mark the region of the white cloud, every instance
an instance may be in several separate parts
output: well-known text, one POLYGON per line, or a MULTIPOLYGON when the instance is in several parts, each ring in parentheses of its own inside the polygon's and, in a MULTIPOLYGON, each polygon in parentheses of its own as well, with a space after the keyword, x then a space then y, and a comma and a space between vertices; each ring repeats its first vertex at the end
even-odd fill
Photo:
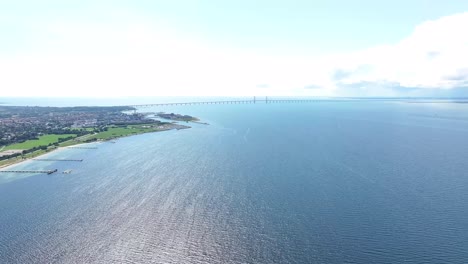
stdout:
POLYGON ((399 91, 393 88, 450 89, 468 85, 468 35, 464 33, 464 28, 468 23, 468 13, 463 13, 420 24, 410 36, 393 45, 385 45, 349 54, 341 54, 319 58, 307 58, 271 56, 262 56, 244 51, 213 46, 199 37, 169 29, 164 23, 126 14, 125 19, 114 21, 79 23, 73 21, 34 25, 35 32, 26 41, 32 44, 29 48, 16 53, 0 55, 0 91, 2 96, 111 96, 136 95, 352 95, 358 90, 360 95, 398 95, 399 91))
POLYGON ((408 37, 394 45, 383 46, 343 56, 339 59, 346 61, 342 66, 336 65, 334 70, 343 71, 349 73, 346 77, 335 81, 336 86, 356 85, 360 83, 383 85, 389 88, 393 86, 427 89, 451 89, 468 85, 468 75, 466 69, 468 69, 468 35, 464 33, 468 24, 468 13, 462 13, 423 23, 415 28, 414 32, 408 37))

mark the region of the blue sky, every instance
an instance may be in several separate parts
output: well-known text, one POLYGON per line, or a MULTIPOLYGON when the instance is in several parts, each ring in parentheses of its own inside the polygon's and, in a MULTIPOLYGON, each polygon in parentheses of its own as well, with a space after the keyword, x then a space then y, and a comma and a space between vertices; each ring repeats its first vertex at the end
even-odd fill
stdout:
POLYGON ((46 95, 64 96, 191 95, 280 95, 363 96, 409 96, 458 95, 468 84, 468 41, 462 32, 468 23, 468 1, 424 1, 420 0, 392 1, 270 1, 149 1, 19 1, 0 2, 0 69, 6 76, 0 79, 1 93, 7 96, 46 95))

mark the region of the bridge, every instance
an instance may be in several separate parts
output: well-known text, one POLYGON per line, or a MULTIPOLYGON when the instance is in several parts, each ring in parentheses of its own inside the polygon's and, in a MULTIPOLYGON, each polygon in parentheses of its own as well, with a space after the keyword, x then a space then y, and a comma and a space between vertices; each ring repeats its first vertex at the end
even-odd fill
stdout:
POLYGON ((320 99, 273 99, 266 97, 258 98, 254 95, 253 99, 237 100, 233 100, 211 101, 195 101, 189 102, 161 103, 147 104, 131 105, 127 105, 130 107, 139 108, 146 107, 169 106, 177 106, 196 105, 200 105, 223 104, 241 104, 270 103, 297 103, 316 102, 320 99))

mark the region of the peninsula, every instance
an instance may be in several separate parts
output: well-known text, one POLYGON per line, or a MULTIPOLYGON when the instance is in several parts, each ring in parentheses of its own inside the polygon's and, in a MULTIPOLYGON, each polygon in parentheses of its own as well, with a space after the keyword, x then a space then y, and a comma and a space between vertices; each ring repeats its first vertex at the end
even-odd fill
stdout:
POLYGON ((85 143, 108 140, 126 136, 176 129, 185 129, 191 127, 178 124, 173 121, 193 121, 199 119, 186 115, 172 114, 173 116, 182 118, 171 118, 171 122, 165 122, 154 119, 143 113, 137 113, 135 108, 126 106, 100 107, 45 107, 11 106, 0 105, 0 168, 8 166, 41 155, 59 148, 85 143))

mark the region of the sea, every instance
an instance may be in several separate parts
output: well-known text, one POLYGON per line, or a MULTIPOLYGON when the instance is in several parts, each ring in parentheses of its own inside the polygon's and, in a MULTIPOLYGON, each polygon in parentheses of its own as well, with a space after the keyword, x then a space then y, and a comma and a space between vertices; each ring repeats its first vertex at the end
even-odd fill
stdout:
MULTIPOLYGON (((253 263, 468 263, 468 103, 451 101, 398 99, 388 100, 323 100, 305 103, 271 103, 170 106, 140 108, 140 112, 171 112, 195 116, 210 125, 190 123, 191 129, 152 133, 122 138, 115 141, 87 144, 91 149, 63 149, 43 156, 49 159, 83 159, 83 162, 26 161, 10 169, 39 170, 59 169, 55 174, 20 174, 0 173, 0 263, 253 263), (61 174, 65 170, 72 170, 71 174, 61 174)), ((7 99, 0 100, 5 104, 42 105, 114 105, 112 100, 92 99, 7 99)), ((116 104, 150 103, 149 98, 133 98, 129 103, 121 97, 116 104)))

